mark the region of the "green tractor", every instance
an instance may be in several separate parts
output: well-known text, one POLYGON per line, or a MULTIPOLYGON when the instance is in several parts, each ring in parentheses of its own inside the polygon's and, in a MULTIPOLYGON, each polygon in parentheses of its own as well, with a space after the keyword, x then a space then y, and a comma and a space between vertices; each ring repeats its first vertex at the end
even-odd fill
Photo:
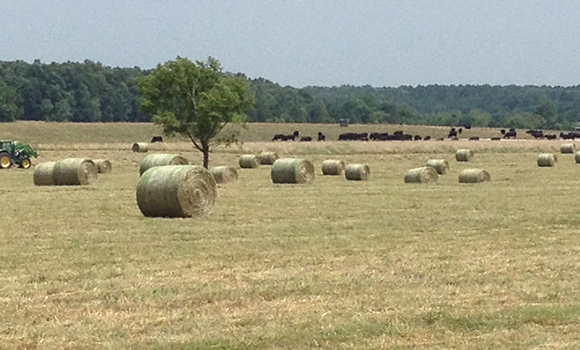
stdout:
POLYGON ((14 164, 21 168, 27 169, 31 167, 31 157, 38 157, 38 153, 28 145, 17 141, 7 140, 0 140, 0 169, 10 168, 14 164))

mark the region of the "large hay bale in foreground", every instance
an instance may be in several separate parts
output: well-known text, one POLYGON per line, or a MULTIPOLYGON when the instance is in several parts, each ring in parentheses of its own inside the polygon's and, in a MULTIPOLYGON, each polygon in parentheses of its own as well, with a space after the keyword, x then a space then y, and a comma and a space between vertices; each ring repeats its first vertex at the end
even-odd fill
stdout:
POLYGON ((573 143, 565 143, 561 145, 561 153, 564 154, 574 154, 575 152, 575 144, 573 143))
POLYGON ((322 163, 322 171, 324 175, 342 175, 345 170, 346 166, 343 160, 337 160, 327 159, 329 160, 324 160, 322 163))
POLYGON ((578 164, 580 164, 580 151, 576 151, 575 154, 575 162, 578 164))
POLYGON ((260 164, 265 165, 273 165, 275 161, 279 158, 278 154, 274 152, 263 152, 257 156, 260 162, 260 164))
POLYGON ((110 173, 112 170, 112 164, 109 160, 103 159, 95 159, 93 161, 97 167, 98 173, 110 173))
POLYGON ((437 170, 433 167, 429 166, 424 166, 426 167, 422 167, 409 170, 405 175, 404 180, 405 183, 430 183, 438 181, 439 177, 437 170))
POLYGON ((137 142, 132 145, 132 150, 133 152, 144 153, 148 152, 149 147, 148 143, 141 142, 137 142))
POLYGON ((200 166, 188 165, 169 165, 150 168, 141 176, 136 189, 136 201, 141 212, 148 217, 198 217, 208 215, 212 211, 217 195, 217 189, 215 180, 208 170, 200 166))
POLYGON ((476 183, 489 182, 491 179, 490 173, 482 169, 465 169, 460 172, 459 177, 459 183, 476 183))
POLYGON ((238 173, 236 169, 230 166, 219 166, 217 167, 213 167, 209 169, 210 172, 215 179, 216 183, 221 184, 229 183, 237 181, 238 177, 238 173))
POLYGON ((250 154, 246 154, 248 155, 242 155, 239 159, 239 164, 240 168, 249 169, 257 168, 259 167, 261 163, 260 158, 256 155, 250 154))
POLYGON ((370 178, 370 167, 365 164, 348 164, 345 169, 345 176, 347 180, 356 181, 368 181, 370 178))
POLYGON ((553 167, 556 165, 557 161, 557 156, 554 154, 550 154, 546 153, 544 154, 539 154, 537 159, 537 163, 539 167, 553 167))
POLYGON ((456 160, 460 162, 467 162, 473 156, 473 152, 469 149, 458 149, 456 152, 456 160))
POLYGON ((54 185, 74 186, 77 185, 89 185, 97 181, 98 171, 96 166, 92 160, 83 158, 68 158, 56 161, 53 170, 53 181, 54 185))
POLYGON ((159 166, 178 165, 188 165, 189 163, 187 159, 180 155, 174 154, 150 154, 143 159, 140 164, 140 176, 149 169, 153 167, 159 166))
POLYGON ((53 171, 55 162, 44 162, 38 164, 35 168, 33 178, 34 185, 39 186, 50 186, 54 185, 53 178, 53 171))
POLYGON ((310 161, 296 158, 285 158, 276 160, 272 166, 271 171, 271 178, 274 183, 303 184, 310 183, 315 179, 315 171, 314 166, 310 161))
POLYGON ((427 161, 426 166, 434 168, 438 174, 447 174, 449 171, 449 163, 444 159, 432 159, 427 161))

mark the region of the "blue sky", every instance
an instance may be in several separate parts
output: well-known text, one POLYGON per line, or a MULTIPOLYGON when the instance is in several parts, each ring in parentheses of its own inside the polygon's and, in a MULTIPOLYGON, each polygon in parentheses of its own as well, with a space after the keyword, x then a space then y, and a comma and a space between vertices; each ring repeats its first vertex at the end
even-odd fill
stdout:
POLYGON ((241 72, 253 78, 262 77, 284 85, 299 87, 310 85, 326 86, 351 85, 391 86, 436 84, 547 85, 580 85, 580 1, 498 0, 409 0, 405 1, 287 0, 188 1, 184 0, 117 0, 84 1, 60 0, 0 0, 0 60, 16 60, 52 62, 95 60, 109 66, 152 68, 179 55, 200 61, 210 56, 217 58, 227 71, 241 72))

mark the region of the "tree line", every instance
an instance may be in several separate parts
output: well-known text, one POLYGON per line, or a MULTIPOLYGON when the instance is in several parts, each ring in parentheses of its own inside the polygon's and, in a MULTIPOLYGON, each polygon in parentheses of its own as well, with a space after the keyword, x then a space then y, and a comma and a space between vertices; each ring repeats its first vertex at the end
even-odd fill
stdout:
MULTIPOLYGON (((282 86, 263 78, 252 79, 248 78, 248 82, 255 96, 255 106, 248 113, 249 121, 262 122, 334 123, 341 119, 349 119, 351 123, 419 124, 457 126, 461 125, 548 129, 570 129, 578 125, 580 113, 580 85, 567 87, 555 86, 539 86, 441 85, 386 87, 356 86, 325 87, 313 86, 300 89, 288 86, 282 86)), ((152 70, 108 67, 94 61, 55 63, 45 64, 37 60, 32 63, 22 61, 0 62, 0 121, 29 120, 82 122, 150 122, 152 116, 142 108, 143 95, 137 85, 137 78, 150 74, 152 70)), ((243 74, 235 75, 245 78, 243 74)))

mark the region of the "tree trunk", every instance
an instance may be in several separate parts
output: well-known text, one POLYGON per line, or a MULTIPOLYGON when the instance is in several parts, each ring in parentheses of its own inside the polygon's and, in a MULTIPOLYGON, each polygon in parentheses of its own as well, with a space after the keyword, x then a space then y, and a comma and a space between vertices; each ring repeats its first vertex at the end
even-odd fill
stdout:
POLYGON ((207 170, 209 167, 209 145, 207 141, 201 141, 203 157, 203 165, 207 170))

